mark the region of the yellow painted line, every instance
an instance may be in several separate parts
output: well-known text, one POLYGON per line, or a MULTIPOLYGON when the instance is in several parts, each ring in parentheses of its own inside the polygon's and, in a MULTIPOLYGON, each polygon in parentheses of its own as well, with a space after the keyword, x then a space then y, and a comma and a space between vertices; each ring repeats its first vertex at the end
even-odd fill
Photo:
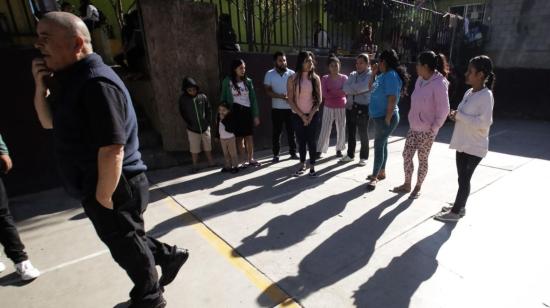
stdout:
POLYGON ((169 196, 160 201, 166 201, 170 206, 174 210, 181 214, 189 214, 180 216, 185 222, 189 224, 210 244, 236 268, 240 270, 259 290, 273 301, 279 307, 283 307, 296 308, 301 306, 285 292, 266 276, 240 255, 233 254, 234 249, 203 223, 196 218, 186 209, 173 198, 169 196))

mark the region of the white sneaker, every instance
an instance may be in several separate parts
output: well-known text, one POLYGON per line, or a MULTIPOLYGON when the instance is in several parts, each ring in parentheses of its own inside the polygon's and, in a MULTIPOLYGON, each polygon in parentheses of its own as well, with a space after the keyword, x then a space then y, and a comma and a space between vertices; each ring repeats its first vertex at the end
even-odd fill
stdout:
POLYGON ((0 261, 0 273, 4 271, 5 269, 6 271, 6 267, 5 264, 0 261))
POLYGON ((27 260, 22 262, 15 265, 17 273, 21 276, 21 279, 26 281, 35 279, 40 276, 40 274, 39 270, 35 268, 29 260, 27 260))
POLYGON ((367 162, 366 164, 366 160, 362 159, 361 158, 358 164, 360 166, 366 166, 367 162))
POLYGON ((352 158, 347 155, 346 155, 338 161, 341 161, 339 162, 345 163, 353 161, 353 158, 352 158))

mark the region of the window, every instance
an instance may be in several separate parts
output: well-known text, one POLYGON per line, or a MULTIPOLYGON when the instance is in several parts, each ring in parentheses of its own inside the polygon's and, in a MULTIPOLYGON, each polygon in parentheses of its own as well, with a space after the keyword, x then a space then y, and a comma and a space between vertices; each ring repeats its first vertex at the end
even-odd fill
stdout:
POLYGON ((470 22, 478 22, 482 23, 483 21, 485 8, 485 4, 467 4, 465 5, 456 6, 452 6, 448 9, 450 13, 462 16, 468 18, 470 22))

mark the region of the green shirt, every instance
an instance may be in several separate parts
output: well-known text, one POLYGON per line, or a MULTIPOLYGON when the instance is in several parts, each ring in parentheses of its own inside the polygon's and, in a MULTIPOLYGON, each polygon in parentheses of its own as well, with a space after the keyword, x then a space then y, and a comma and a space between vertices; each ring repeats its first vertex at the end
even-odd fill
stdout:
POLYGON ((5 143, 2 138, 1 133, 0 136, 0 154, 5 155, 9 154, 9 152, 7 147, 5 143))
MULTIPOLYGON (((251 112, 253 117, 259 117, 259 108, 256 96, 252 82, 251 78, 247 78, 245 83, 249 91, 249 95, 251 112)), ((227 77, 223 80, 222 85, 221 96, 220 100, 232 106, 233 102, 234 102, 233 97, 230 86, 230 79, 231 78, 227 77)))

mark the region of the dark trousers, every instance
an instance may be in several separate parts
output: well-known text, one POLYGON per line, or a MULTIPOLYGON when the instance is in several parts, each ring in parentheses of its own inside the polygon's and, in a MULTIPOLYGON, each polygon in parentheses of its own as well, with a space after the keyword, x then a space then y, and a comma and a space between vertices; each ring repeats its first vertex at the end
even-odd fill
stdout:
POLYGON ((319 115, 320 114, 316 113, 313 118, 311 122, 308 126, 304 126, 302 119, 297 115, 293 113, 292 117, 298 143, 299 154, 301 163, 305 163, 306 159, 306 154, 309 150, 310 163, 312 166, 315 165, 316 159, 317 137, 317 131, 319 124, 319 115))
POLYGON ((296 150, 295 133, 292 121, 292 111, 289 109, 272 109, 272 123, 273 127, 272 138, 272 147, 274 156, 279 156, 280 152, 280 142, 281 136, 283 129, 283 125, 286 130, 290 156, 296 154, 296 150))
POLYGON ((348 145, 347 156, 353 159, 355 155, 356 143, 356 138, 357 130, 359 130, 359 135, 361 144, 360 155, 360 159, 368 160, 369 154, 369 146, 368 125, 369 121, 368 106, 353 104, 352 110, 346 110, 346 125, 348 133, 348 145))
POLYGON ((130 293, 133 305, 147 307, 147 304, 154 303, 161 294, 158 282, 158 276, 155 265, 162 265, 169 262, 174 248, 145 234, 143 215, 149 200, 149 184, 146 175, 142 173, 127 180, 122 176, 119 184, 113 196, 114 209, 112 210, 103 207, 96 201, 95 196, 87 198, 83 201, 84 210, 94 226, 99 237, 108 247, 114 260, 123 268, 134 283, 134 287, 130 293))
POLYGON ((0 179, 0 243, 3 245, 6 256, 16 264, 27 260, 28 256, 24 250, 25 249, 15 225, 13 218, 9 209, 7 193, 5 187, 1 178, 0 179))
POLYGON ((463 209, 466 205, 466 203, 470 194, 470 182, 473 174, 476 168, 482 159, 481 157, 480 157, 457 151, 456 154, 456 163, 458 175, 458 181, 459 187, 453 207, 451 211, 456 214, 459 214, 461 209, 463 209))

